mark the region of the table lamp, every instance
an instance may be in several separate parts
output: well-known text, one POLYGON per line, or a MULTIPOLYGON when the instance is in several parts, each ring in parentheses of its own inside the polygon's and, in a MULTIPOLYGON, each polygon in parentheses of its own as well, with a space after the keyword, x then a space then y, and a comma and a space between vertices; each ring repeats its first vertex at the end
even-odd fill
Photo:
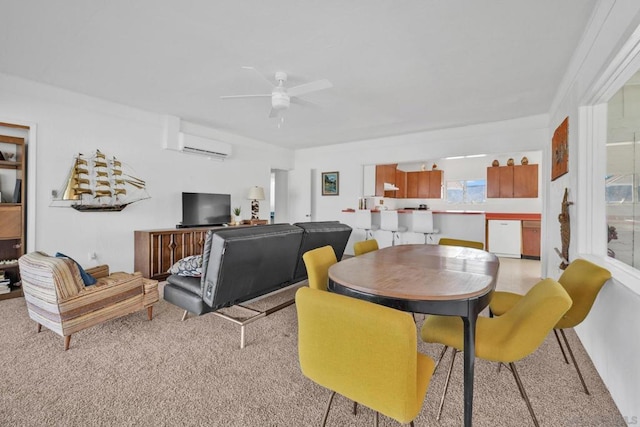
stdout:
POLYGON ((248 199, 252 200, 251 201, 251 212, 252 216, 251 219, 259 219, 259 200, 264 200, 265 196, 263 187, 255 186, 249 190, 248 199))

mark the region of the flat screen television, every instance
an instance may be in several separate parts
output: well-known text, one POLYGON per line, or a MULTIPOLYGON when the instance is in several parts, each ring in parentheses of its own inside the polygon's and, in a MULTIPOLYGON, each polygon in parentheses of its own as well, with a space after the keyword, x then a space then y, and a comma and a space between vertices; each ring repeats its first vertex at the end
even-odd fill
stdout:
POLYGON ((220 225, 231 222, 231 203, 229 194, 190 193, 182 192, 182 222, 181 227, 220 225))

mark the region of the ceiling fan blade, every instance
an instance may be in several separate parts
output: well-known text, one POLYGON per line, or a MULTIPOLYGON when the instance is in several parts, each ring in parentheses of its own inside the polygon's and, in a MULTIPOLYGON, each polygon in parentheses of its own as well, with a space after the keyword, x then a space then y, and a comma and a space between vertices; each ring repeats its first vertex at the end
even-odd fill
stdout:
POLYGON ((226 99, 245 98, 249 98, 266 97, 270 97, 273 95, 271 94, 248 94, 246 95, 236 95, 220 96, 221 99, 226 99))
POLYGON ((265 75, 254 67, 250 66, 243 66, 240 68, 247 70, 252 70, 256 73, 264 80, 268 82, 271 87, 274 87, 274 80, 273 80, 265 75))
POLYGON ((279 117, 280 110, 279 110, 272 108, 270 111, 269 118, 274 118, 279 117))
POLYGON ((287 90, 289 96, 298 96, 312 92, 327 89, 333 86, 331 82, 326 79, 324 79, 292 87, 287 90))
POLYGON ((321 107, 317 104, 297 97, 290 97, 290 102, 295 104, 300 105, 307 107, 317 108, 321 107))

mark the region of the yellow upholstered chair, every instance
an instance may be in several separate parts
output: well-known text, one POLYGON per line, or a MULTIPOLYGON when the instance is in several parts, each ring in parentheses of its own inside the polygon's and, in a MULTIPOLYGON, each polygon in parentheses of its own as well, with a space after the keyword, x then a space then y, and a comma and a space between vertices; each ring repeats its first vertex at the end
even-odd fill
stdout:
POLYGON ((353 244, 354 251, 355 257, 369 252, 375 251, 379 249, 378 243, 376 239, 368 239, 370 240, 360 241, 353 244))
POLYGON ((328 245, 326 246, 314 249, 303 254, 303 260, 307 269, 309 286, 314 289, 322 290, 326 291, 328 284, 328 271, 329 267, 338 262, 332 246, 328 245))
MULTIPOLYGON (((559 283, 551 279, 545 279, 536 284, 513 308, 500 317, 479 317, 476 326, 476 357, 487 360, 508 364, 535 425, 539 426, 536 417, 518 374, 514 362, 520 360, 536 350, 548 334, 572 305, 571 298, 559 283)), ((440 343, 464 352, 464 336, 462 319, 458 317, 431 315, 426 318, 420 334, 425 342, 440 343)), ((438 414, 439 418, 447 389, 455 355, 454 351, 438 414)))
POLYGON ((466 247, 484 250, 484 244, 481 242, 465 240, 448 238, 441 238, 438 243, 439 245, 454 246, 466 247))
MULTIPOLYGON (((599 292, 603 286, 611 277, 611 273, 605 269, 584 259, 578 259, 571 262, 558 280, 572 299, 573 303, 571 308, 559 321, 555 326, 554 333, 563 355, 565 363, 569 363, 558 334, 559 329, 586 394, 589 392, 563 329, 574 327, 582 322, 588 314, 599 292)), ((508 292, 495 292, 490 305, 491 314, 501 316, 513 307, 523 296, 508 292)))
POLYGON ((325 425, 332 400, 336 392, 375 411, 376 426, 379 412, 402 423, 413 423, 413 419, 419 414, 434 367, 434 360, 418 352, 415 325, 408 313, 365 301, 341 295, 303 287, 296 292, 299 337, 298 344, 300 365, 303 374, 318 384, 332 390, 322 424, 325 425))
POLYGON ((37 323, 37 332, 44 326, 64 338, 64 349, 68 350, 72 334, 105 321, 117 318, 146 308, 148 319, 152 319, 152 305, 159 300, 158 281, 143 278, 140 272, 131 274, 119 272, 109 275, 108 266, 104 265, 87 270, 97 281, 95 285, 85 286, 77 264, 70 258, 51 257, 41 252, 31 252, 19 258, 19 265, 23 290, 29 316, 37 323))

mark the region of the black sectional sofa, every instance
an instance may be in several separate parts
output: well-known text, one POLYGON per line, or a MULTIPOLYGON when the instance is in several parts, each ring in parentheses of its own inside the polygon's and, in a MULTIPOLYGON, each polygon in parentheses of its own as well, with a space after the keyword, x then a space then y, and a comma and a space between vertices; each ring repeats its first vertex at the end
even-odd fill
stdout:
POLYGON ((338 259, 342 258, 352 228, 336 221, 288 224, 280 224, 217 230, 212 230, 207 233, 203 254, 202 274, 200 278, 175 275, 170 275, 164 288, 164 299, 184 309, 183 321, 188 312, 199 315, 211 312, 239 324, 241 328, 241 347, 244 347, 244 326, 252 321, 292 304, 291 300, 265 311, 257 311, 247 308, 253 311, 252 315, 241 320, 219 312, 221 308, 237 305, 247 301, 281 289, 306 279, 308 275, 301 255, 310 250, 327 245, 332 245, 338 259))

